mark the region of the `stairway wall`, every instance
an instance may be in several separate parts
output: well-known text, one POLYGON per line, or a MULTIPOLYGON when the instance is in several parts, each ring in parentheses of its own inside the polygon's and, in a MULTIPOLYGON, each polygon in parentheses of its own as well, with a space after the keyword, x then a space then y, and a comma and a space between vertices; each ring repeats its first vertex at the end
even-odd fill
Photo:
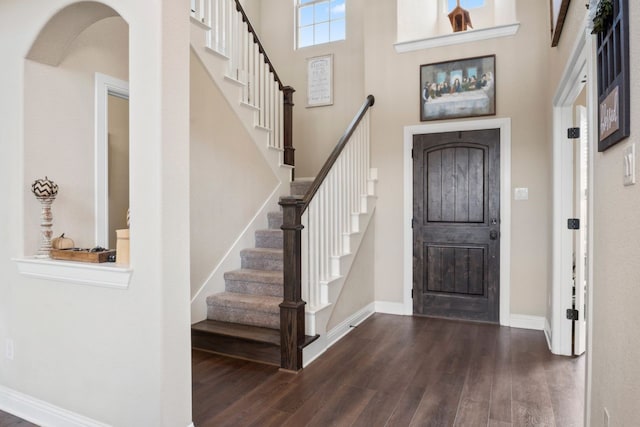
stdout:
POLYGON ((375 301, 374 276, 372 266, 375 260, 374 255, 375 233, 375 212, 370 221, 361 243, 350 271, 345 281, 339 298, 335 304, 332 314, 327 324, 327 331, 331 331, 342 322, 354 314, 375 301))
MULTIPOLYGON (((195 54, 191 52, 190 108, 191 112, 190 160, 191 164, 190 187, 191 213, 191 294, 193 298, 232 245, 271 194, 279 182, 236 115, 195 54)), ((216 292, 224 291, 224 282, 219 282, 220 289, 210 287, 207 291, 216 292)))

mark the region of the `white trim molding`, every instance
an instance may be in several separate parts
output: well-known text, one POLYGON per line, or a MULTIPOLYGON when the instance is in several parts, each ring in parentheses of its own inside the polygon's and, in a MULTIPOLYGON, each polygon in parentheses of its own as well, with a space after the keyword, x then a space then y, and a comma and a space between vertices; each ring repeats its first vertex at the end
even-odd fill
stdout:
POLYGON ((546 319, 542 316, 538 316, 517 314, 511 314, 510 321, 510 327, 515 328, 535 330, 543 331, 545 328, 545 323, 546 319))
POLYGON ((34 278, 74 284, 87 285, 127 290, 134 270, 129 268, 116 266, 111 263, 101 263, 99 264, 36 258, 30 257, 13 258, 17 265, 18 271, 23 275, 34 278))
POLYGON ((413 314, 413 308, 411 295, 413 272, 413 238, 411 224, 411 219, 413 215, 413 163, 411 155, 414 135, 455 131, 468 131, 488 129, 500 129, 500 202, 501 222, 500 230, 501 234, 500 245, 500 325, 509 326, 511 321, 510 305, 511 275, 510 263, 511 245, 511 118, 493 118, 407 126, 404 129, 404 221, 403 272, 404 314, 409 315, 413 314))
POLYGON ((502 37, 512 36, 517 33, 520 25, 518 22, 513 24, 503 25, 487 28, 454 33, 421 39, 409 41, 398 42, 393 45, 397 53, 404 53, 413 51, 472 42, 502 37))
POLYGON ((95 240, 97 246, 109 247, 109 207, 108 203, 109 185, 108 173, 109 169, 108 148, 108 96, 112 95, 124 99, 129 100, 129 86, 127 82, 99 73, 95 73, 95 203, 95 240))
POLYGON ((32 423, 49 427, 110 427, 108 425, 43 401, 11 389, 0 385, 0 410, 9 413, 32 423))

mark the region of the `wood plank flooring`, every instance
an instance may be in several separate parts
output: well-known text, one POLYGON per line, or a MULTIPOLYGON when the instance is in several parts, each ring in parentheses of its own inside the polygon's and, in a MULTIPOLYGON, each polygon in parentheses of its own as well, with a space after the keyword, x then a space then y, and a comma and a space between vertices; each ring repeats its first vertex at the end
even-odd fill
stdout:
POLYGON ((0 427, 37 427, 36 425, 7 413, 0 411, 0 427))
POLYGON ((363 323, 298 375, 279 372, 277 368, 197 351, 193 351, 193 419, 196 427, 217 426, 473 426, 497 427, 518 426, 550 426, 567 427, 583 425, 584 359, 554 356, 549 352, 542 332, 507 328, 490 325, 437 319, 376 314, 363 323))

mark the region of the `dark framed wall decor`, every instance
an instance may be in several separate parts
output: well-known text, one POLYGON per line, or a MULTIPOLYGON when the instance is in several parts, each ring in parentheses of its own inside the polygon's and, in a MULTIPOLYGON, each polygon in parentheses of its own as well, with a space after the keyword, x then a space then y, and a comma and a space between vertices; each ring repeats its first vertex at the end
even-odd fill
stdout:
POLYGON ((570 2, 570 0, 550 0, 551 22, 551 30, 552 42, 551 46, 555 47, 558 45, 566 17, 570 2))
POLYGON ((495 55, 468 58, 422 65, 420 67, 420 120, 424 121, 492 115, 496 114, 495 96, 496 90, 495 55))
POLYGON ((598 151, 604 151, 630 135, 630 79, 629 56, 629 21, 628 0, 600 0, 600 2, 608 2, 612 4, 612 15, 606 17, 604 25, 596 30, 597 44, 598 142, 598 151))

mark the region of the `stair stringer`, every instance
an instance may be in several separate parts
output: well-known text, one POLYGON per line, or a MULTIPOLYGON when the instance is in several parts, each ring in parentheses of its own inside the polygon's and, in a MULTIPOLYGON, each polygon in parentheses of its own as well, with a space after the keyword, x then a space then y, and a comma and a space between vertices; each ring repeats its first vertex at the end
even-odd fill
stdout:
MULTIPOLYGON (((305 335, 319 335, 318 339, 303 349, 303 367, 309 364, 323 353, 332 345, 345 335, 337 330, 343 330, 340 325, 327 332, 327 326, 344 286, 363 239, 366 234, 375 210, 377 198, 375 194, 375 184, 378 170, 372 169, 371 173, 372 179, 369 180, 368 195, 362 195, 362 207, 366 209, 358 214, 353 214, 352 218, 354 222, 354 231, 344 237, 348 242, 349 253, 333 258, 331 272, 333 277, 328 281, 321 283, 321 292, 323 301, 328 301, 320 307, 307 307, 305 313, 305 335)), ((371 314, 366 309, 367 315, 359 312, 352 315, 351 324, 359 323, 371 314)))
POLYGON ((195 20, 191 19, 191 49, 202 64, 214 83, 219 89, 228 104, 238 117, 252 140, 273 172, 278 182, 271 193, 246 226, 220 260, 192 298, 191 303, 191 322, 195 323, 207 319, 207 307, 206 300, 207 296, 225 291, 224 272, 239 269, 241 261, 240 250, 253 246, 255 231, 267 228, 267 212, 279 210, 278 203, 281 197, 289 194, 289 184, 291 180, 293 167, 288 165, 284 164, 284 150, 268 146, 270 130, 256 125, 259 109, 254 106, 241 102, 244 83, 234 79, 228 76, 229 58, 208 47, 208 34, 211 28, 195 20))

